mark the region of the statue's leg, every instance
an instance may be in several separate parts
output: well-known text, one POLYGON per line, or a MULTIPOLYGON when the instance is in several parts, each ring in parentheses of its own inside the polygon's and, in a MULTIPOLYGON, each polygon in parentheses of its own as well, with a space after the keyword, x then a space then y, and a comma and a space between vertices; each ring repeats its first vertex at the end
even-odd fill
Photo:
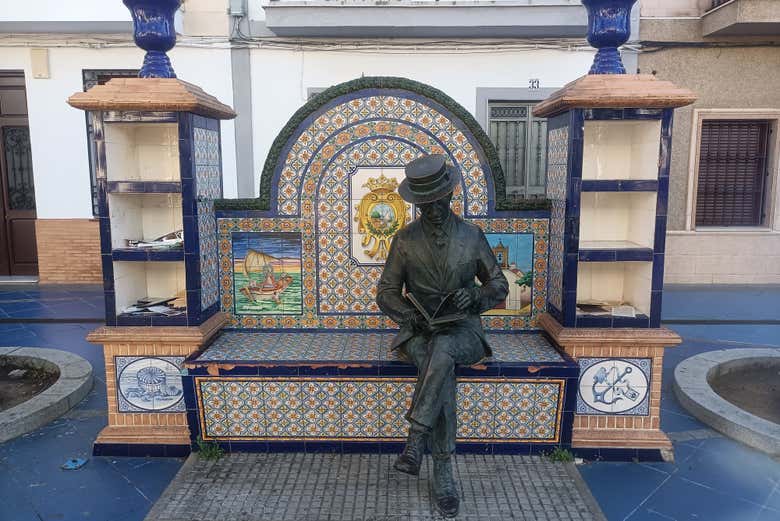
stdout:
MULTIPOLYGON (((407 412, 407 418, 411 424, 409 429, 407 441, 403 451, 396 460, 393 465, 396 470, 413 475, 418 475, 424 454, 426 440, 429 436, 430 429, 411 420, 407 412)), ((412 361, 418 369, 418 377, 412 401, 414 404, 421 388, 423 377, 429 362, 428 338, 416 337, 409 340, 402 348, 406 357, 412 361)))
POLYGON ((456 421, 456 396, 455 363, 474 363, 483 355, 482 342, 470 331, 460 331, 456 329, 450 334, 445 332, 435 335, 431 338, 415 337, 404 346, 405 352, 418 368, 418 376, 410 409, 406 417, 411 423, 406 446, 394 465, 397 470, 416 475, 423 457, 425 438, 431 433, 431 451, 440 463, 435 463, 435 469, 441 467, 441 472, 436 472, 444 486, 438 488, 446 502, 456 498, 449 457, 455 451, 456 421))
POLYGON ((456 402, 456 383, 454 371, 452 377, 448 379, 445 385, 442 389, 442 406, 438 417, 431 434, 431 453, 436 457, 449 457, 455 450, 455 443, 457 427, 456 402))
POLYGON ((424 380, 424 375, 427 371, 430 358, 429 355, 429 339, 421 336, 410 339, 403 347, 405 353, 408 359, 412 361, 417 369, 417 379, 415 385, 409 410, 405 416, 408 421, 412 422, 410 415, 412 410, 415 406, 418 397, 424 380))
POLYGON ((429 343, 427 360, 427 364, 420 366, 417 385, 412 405, 408 417, 412 421, 429 429, 433 428, 437 421, 443 404, 443 391, 446 385, 451 385, 454 380, 455 361, 451 353, 453 343, 457 341, 456 337, 446 334, 438 334, 433 336, 429 343))
MULTIPOLYGON (((450 371, 441 391, 441 409, 431 436, 431 448, 433 459, 433 489, 436 508, 446 517, 455 517, 459 509, 459 497, 453 474, 453 456, 456 446, 457 422, 457 386, 454 369, 450 371)), ((480 339, 471 330, 453 329, 450 340, 444 347, 456 364, 470 365, 479 361, 484 355, 484 348, 480 339)))
POLYGON ((431 434, 431 450, 433 462, 433 495, 437 509, 446 517, 452 517, 456 515, 459 509, 459 496, 453 475, 452 468, 456 437, 457 426, 456 409, 456 380, 454 370, 451 370, 440 391, 441 408, 431 434))

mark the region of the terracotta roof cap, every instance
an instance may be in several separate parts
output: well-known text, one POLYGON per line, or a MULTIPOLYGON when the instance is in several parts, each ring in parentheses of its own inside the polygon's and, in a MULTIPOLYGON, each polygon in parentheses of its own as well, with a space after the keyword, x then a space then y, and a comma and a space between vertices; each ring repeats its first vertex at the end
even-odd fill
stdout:
POLYGON ((97 85, 84 92, 75 93, 66 101, 73 107, 88 111, 165 111, 190 112, 215 119, 231 119, 237 116, 231 107, 220 102, 197 86, 175 78, 113 78, 103 85, 97 85))
POLYGON ((696 99, 696 95, 690 90, 676 86, 669 81, 661 80, 650 74, 621 75, 615 74, 586 75, 568 84, 534 107, 533 114, 538 117, 548 117, 573 108, 676 108, 692 104, 696 99))

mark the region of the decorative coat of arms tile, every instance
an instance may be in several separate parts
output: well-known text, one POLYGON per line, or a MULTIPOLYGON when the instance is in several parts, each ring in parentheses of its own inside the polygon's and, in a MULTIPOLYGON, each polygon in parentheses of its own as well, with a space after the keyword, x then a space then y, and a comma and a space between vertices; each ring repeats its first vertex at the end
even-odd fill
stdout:
POLYGON ((354 220, 357 233, 353 234, 352 247, 352 256, 362 264, 382 264, 386 259, 393 236, 411 220, 411 206, 402 199, 396 190, 399 184, 398 176, 403 177, 403 169, 373 169, 358 169, 352 179, 352 188, 354 207, 354 220), (389 178, 384 175, 384 170, 392 171, 389 178), (375 170, 380 170, 379 175, 372 175, 375 170))

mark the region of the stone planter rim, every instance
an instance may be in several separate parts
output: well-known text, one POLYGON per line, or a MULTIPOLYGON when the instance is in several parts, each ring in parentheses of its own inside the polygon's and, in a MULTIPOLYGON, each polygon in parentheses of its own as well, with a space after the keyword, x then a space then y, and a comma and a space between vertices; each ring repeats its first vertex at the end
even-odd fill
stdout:
POLYGON ((733 368, 756 360, 769 358, 780 361, 780 348, 739 348, 705 352, 684 360, 675 367, 673 387, 675 394, 683 407, 699 420, 721 433, 749 446, 775 456, 780 455, 780 425, 760 417, 738 407, 716 393, 709 384, 709 379, 721 365, 727 364, 733 368))
POLYGON ((46 389, 28 400, 4 411, 0 412, 0 444, 32 431, 58 418, 81 401, 91 389, 93 384, 93 370, 91 364, 81 356, 65 351, 55 349, 28 347, 0 347, 0 358, 18 359, 22 365, 27 361, 31 366, 36 359, 57 366, 60 374, 56 382, 46 389))

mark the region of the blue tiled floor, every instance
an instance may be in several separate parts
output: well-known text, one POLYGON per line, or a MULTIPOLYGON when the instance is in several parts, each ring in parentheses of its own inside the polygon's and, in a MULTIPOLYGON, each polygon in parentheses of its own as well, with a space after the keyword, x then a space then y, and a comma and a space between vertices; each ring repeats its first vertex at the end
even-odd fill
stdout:
POLYGON ((733 286, 725 285, 701 286, 679 285, 666 285, 664 289, 663 302, 663 318, 667 320, 719 320, 780 320, 780 286, 776 285, 733 286))
MULTIPOLYGON (((181 466, 183 460, 162 458, 91 458, 92 444, 98 433, 106 424, 106 395, 104 362, 101 347, 87 343, 85 337, 97 324, 73 323, 0 323, 0 345, 56 348, 73 352, 87 359, 94 366, 95 386, 81 403, 64 416, 33 432, 0 445, 0 521, 63 521, 89 519, 104 521, 141 521, 181 466), (87 457, 90 461, 78 471, 62 471, 59 466, 72 457, 87 457)), ((21 303, 11 303, 11 292, 0 289, 0 307, 21 313, 23 309, 40 309, 31 304, 23 308, 21 303)), ((61 298, 63 291, 45 290, 36 292, 45 296, 57 295, 61 298)), ((64 318, 77 318, 66 308, 64 318)), ((42 318, 28 313, 24 318, 42 318)), ((26 290, 24 298, 31 299, 30 292, 26 290)), ((84 304, 78 297, 75 305, 84 304)), ((102 308, 91 312, 102 314, 102 308)))
POLYGON ((85 320, 102 320, 104 316, 104 299, 102 285, 48 285, 24 284, 4 285, 0 284, 0 320, 6 322, 10 319, 47 320, 51 319, 80 321, 85 320))
MULTIPOLYGON (((591 490, 609 520, 645 521, 680 520, 723 521, 780 521, 780 463, 766 455, 721 436, 714 438, 674 442, 675 463, 611 463, 593 462, 578 467, 591 490)), ((721 349, 743 348, 755 344, 780 347, 780 325, 675 325, 669 326, 684 338, 683 344, 665 351, 661 407, 661 429, 671 435, 708 428, 681 407, 672 390, 673 368, 681 361, 698 353, 721 349)), ((739 320, 780 320, 780 287, 760 288, 676 288, 664 294, 664 319, 739 320)))
MULTIPOLYGON (((0 320, 0 345, 52 347, 80 354, 93 364, 96 377, 94 390, 79 405, 63 417, 34 432, 0 445, 0 521, 82 520, 141 521, 182 464, 182 459, 90 458, 86 466, 77 471, 63 471, 58 467, 68 458, 76 456, 89 457, 93 440, 106 422, 106 401, 103 358, 100 346, 88 344, 83 337, 98 324, 80 323, 11 323, 11 317, 30 319, 94 319, 102 316, 102 295, 100 287, 0 287, 0 320), (80 317, 74 309, 88 310, 80 317)), ((675 463, 588 463, 578 467, 609 520, 780 521, 780 462, 723 437, 675 442, 675 463)), ((671 326, 685 338, 683 345, 667 350, 665 360, 661 428, 672 435, 707 428, 681 408, 670 387, 674 366, 685 358, 704 351, 744 347, 752 343, 780 346, 780 325, 685 325, 671 326)), ((780 288, 731 288, 710 289, 672 288, 666 293, 664 318, 668 319, 712 319, 777 320, 780 313, 780 288)))

